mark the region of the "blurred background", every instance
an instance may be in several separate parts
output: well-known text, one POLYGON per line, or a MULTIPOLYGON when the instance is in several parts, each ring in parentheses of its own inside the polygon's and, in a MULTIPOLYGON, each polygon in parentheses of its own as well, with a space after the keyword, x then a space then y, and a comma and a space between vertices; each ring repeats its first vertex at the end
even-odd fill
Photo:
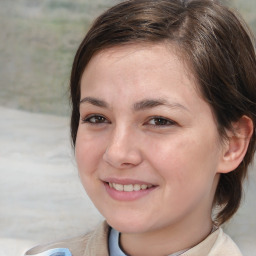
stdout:
MULTIPOLYGON (((24 250, 35 244, 47 242, 77 235, 91 230, 102 218, 88 199, 79 181, 73 154, 69 139, 69 107, 68 90, 70 70, 75 52, 91 23, 95 17, 110 6, 120 1, 112 0, 0 0, 0 22, 1 26, 0 39, 0 256, 13 256, 22 255, 24 250)), ((245 189, 246 195, 242 207, 235 218, 224 228, 239 245, 246 256, 256 256, 256 203, 254 197, 256 193, 256 168, 252 165, 250 177, 245 189)), ((225 2, 239 11, 250 26, 252 30, 256 35, 256 0, 231 0, 225 2)))
POLYGON ((69 115, 69 105, 67 99, 67 91, 71 66, 74 55, 92 20, 105 9, 117 1, 108 0, 15 0, 0 0, 1 43, 0 48, 0 105, 7 107, 35 112, 46 113, 53 113, 59 115, 69 115))
MULTIPOLYGON (((0 14, 1 30, 0 37, 1 41, 0 48, 0 105, 7 107, 42 113, 53 113, 59 115, 69 115, 68 95, 67 94, 70 70, 74 54, 81 40, 84 36, 92 20, 107 7, 118 1, 110 0, 4 0, 0 0, 0 14)), ((226 2, 240 11, 245 19, 249 24, 254 32, 256 32, 256 0, 231 0, 226 2)))

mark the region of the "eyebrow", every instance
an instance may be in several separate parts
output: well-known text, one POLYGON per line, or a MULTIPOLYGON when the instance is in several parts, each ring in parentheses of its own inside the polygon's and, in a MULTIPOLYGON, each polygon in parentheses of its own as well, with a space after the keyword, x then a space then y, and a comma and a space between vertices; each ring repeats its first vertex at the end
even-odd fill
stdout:
MULTIPOLYGON (((153 108, 159 106, 166 106, 173 109, 178 108, 178 109, 182 109, 188 111, 189 111, 187 108, 179 103, 171 103, 164 99, 160 98, 158 99, 145 99, 141 101, 134 103, 133 108, 134 111, 140 111, 153 108)), ((88 103, 93 105, 96 106, 104 108, 109 108, 109 104, 105 101, 97 98, 91 97, 84 97, 80 102, 80 104, 84 103, 88 103)))
POLYGON ((141 101, 134 104, 134 110, 137 111, 153 108, 159 106, 166 106, 170 108, 178 108, 183 109, 188 111, 188 109, 184 106, 178 103, 171 103, 164 99, 160 98, 161 99, 146 99, 141 101))
POLYGON ((85 103, 89 103, 95 106, 101 107, 103 108, 107 108, 109 107, 108 103, 103 100, 92 97, 87 97, 83 98, 81 101, 80 99, 80 104, 85 103))

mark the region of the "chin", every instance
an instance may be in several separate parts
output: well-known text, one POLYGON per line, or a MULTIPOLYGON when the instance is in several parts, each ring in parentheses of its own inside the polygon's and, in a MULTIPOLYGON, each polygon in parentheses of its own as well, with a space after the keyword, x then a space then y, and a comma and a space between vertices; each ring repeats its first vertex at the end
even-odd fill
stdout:
POLYGON ((113 217, 109 218, 106 219, 108 224, 112 227, 118 231, 122 233, 142 233, 146 231, 148 227, 147 226, 145 222, 135 218, 125 218, 124 216, 122 217, 115 218, 112 216, 113 217))

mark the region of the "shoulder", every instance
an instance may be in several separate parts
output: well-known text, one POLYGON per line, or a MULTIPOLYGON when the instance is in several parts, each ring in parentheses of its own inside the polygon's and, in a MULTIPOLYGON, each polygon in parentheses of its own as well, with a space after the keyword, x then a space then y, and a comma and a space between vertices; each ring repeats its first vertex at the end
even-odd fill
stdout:
POLYGON ((206 256, 204 255, 213 256, 225 256, 229 255, 236 256, 242 256, 242 255, 239 249, 230 237, 226 234, 225 234, 221 228, 219 228, 200 243, 183 254, 181 255, 188 256, 206 256))
POLYGON ((107 245, 108 241, 108 237, 109 227, 106 222, 101 223, 95 230, 87 234, 77 237, 65 240, 44 245, 40 245, 33 248, 26 252, 25 256, 30 256, 34 255, 56 248, 67 248, 71 252, 72 256, 81 256, 102 255, 106 256, 108 252, 108 247, 107 245))
POLYGON ((242 253, 234 242, 228 235, 224 233, 222 229, 220 229, 219 234, 215 243, 209 256, 218 255, 227 255, 238 256, 242 256, 242 253))

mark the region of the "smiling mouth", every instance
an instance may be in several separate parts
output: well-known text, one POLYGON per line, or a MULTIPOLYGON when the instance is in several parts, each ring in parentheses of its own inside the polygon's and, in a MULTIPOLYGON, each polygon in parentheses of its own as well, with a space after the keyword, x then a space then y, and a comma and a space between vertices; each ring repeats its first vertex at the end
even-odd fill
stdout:
POLYGON ((142 185, 138 184, 126 184, 126 185, 115 183, 108 182, 109 187, 114 189, 118 191, 131 192, 135 191, 146 190, 153 187, 153 185, 141 184, 142 185))

